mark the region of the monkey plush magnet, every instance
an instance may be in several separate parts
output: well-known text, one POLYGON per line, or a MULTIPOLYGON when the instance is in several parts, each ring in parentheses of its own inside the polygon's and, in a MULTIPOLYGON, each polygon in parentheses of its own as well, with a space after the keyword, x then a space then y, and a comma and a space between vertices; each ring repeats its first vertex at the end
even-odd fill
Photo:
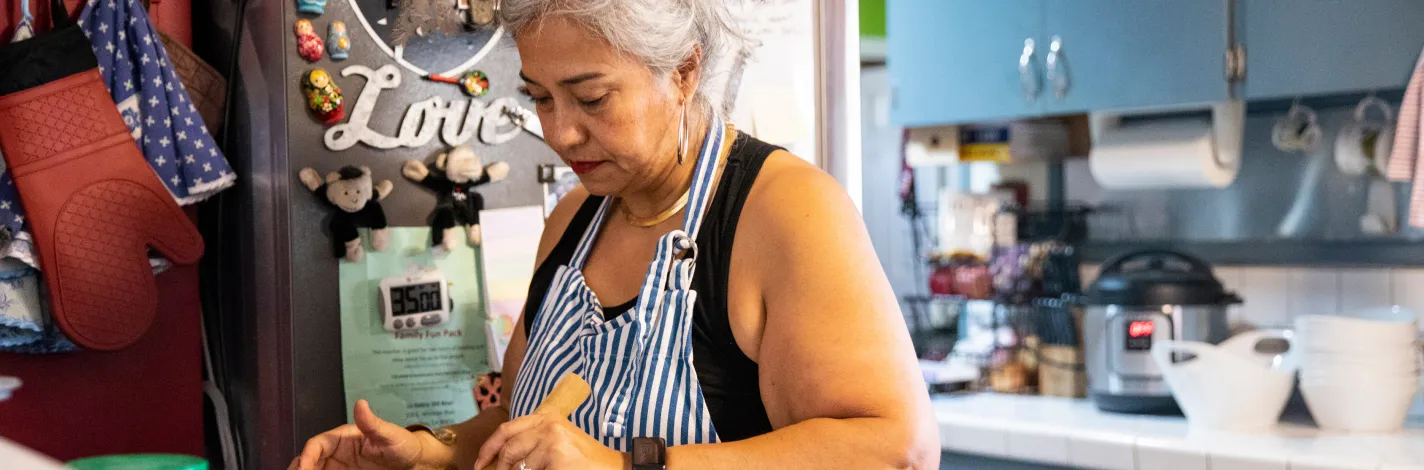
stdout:
POLYGON ((386 180, 374 185, 370 169, 366 167, 345 166, 338 171, 329 173, 324 181, 314 169, 306 168, 299 173, 301 181, 326 204, 338 209, 333 215, 329 225, 333 239, 334 256, 358 263, 365 255, 357 227, 371 228, 371 247, 373 251, 382 251, 389 240, 386 217, 380 203, 393 189, 392 181, 386 180))
POLYGON ((466 226, 468 242, 472 245, 479 245, 481 241, 481 231, 479 213, 483 208, 483 197, 474 190, 479 186, 504 179, 508 173, 508 164, 503 161, 484 166, 471 147, 461 145, 439 155, 432 166, 420 161, 406 161, 402 173, 408 178, 437 193, 437 204, 429 219, 432 232, 432 245, 440 247, 448 254, 455 246, 455 226, 466 226))

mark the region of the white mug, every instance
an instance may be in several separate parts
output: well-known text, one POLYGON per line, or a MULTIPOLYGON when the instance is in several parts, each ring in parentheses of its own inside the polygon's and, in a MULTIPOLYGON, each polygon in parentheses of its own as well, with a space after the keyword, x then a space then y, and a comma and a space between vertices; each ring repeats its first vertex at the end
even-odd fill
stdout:
POLYGON ((1361 175, 1372 170, 1380 174, 1384 173, 1393 143, 1393 110, 1387 102, 1375 96, 1369 96, 1360 102, 1355 109, 1353 122, 1345 124, 1337 135, 1335 143, 1335 160, 1339 169, 1347 175, 1361 175), (1371 120, 1367 118, 1367 111, 1372 108, 1379 109, 1383 115, 1383 120, 1371 120))

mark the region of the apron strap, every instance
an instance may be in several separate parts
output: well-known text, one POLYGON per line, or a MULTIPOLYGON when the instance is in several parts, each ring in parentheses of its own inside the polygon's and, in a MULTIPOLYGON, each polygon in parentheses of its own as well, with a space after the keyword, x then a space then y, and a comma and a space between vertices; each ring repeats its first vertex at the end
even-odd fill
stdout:
POLYGON ((730 144, 726 141, 726 126, 721 116, 714 116, 708 128, 699 157, 692 186, 689 190, 689 207, 685 215, 682 233, 674 235, 676 246, 680 251, 686 251, 686 256, 678 257, 675 252, 666 259, 658 258, 671 272, 663 278, 665 283, 670 278, 674 286, 683 290, 691 290, 697 255, 696 242, 701 225, 713 195, 713 188, 721 156, 725 147, 730 144))
POLYGON ((605 196, 595 216, 585 230, 569 263, 569 267, 575 270, 582 271, 593 244, 597 237, 598 232, 602 227, 607 214, 610 210, 613 198, 605 196))
POLYGON ((690 239, 697 240, 698 231, 712 195, 712 186, 715 181, 716 172, 721 154, 725 145, 726 127, 723 119, 719 116, 714 116, 709 125, 707 133, 704 137, 694 174, 693 182, 689 190, 689 204, 684 216, 683 231, 690 235, 690 239))
POLYGON ((74 25, 73 21, 70 17, 62 0, 50 0, 50 16, 53 29, 57 30, 61 28, 74 25))

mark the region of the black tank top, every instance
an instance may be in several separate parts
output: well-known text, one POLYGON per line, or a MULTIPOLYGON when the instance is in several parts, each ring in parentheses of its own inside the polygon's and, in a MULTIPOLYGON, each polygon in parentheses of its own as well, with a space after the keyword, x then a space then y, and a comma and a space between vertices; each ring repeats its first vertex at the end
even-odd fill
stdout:
MULTIPOLYGON (((758 365, 744 354, 736 344, 729 322, 727 302, 729 269, 734 237, 741 211, 754 181, 768 156, 779 148, 738 132, 713 198, 704 217, 697 242, 699 255, 692 285, 699 294, 696 299, 692 329, 693 364, 716 432, 721 441, 735 441, 770 432, 771 426, 760 395, 758 365)), ((533 275, 523 317, 524 330, 532 337, 534 316, 548 291, 558 267, 569 263, 582 235, 591 222, 603 200, 602 196, 590 196, 582 205, 549 255, 538 267, 533 275)), ((611 319, 634 306, 631 302, 603 309, 605 316, 611 319)))

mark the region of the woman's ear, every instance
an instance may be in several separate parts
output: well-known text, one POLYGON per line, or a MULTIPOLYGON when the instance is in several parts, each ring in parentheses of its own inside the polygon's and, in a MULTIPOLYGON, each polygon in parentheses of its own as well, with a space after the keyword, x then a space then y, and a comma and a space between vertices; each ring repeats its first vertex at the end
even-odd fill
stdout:
POLYGON ((700 84, 702 68, 703 55, 701 45, 694 46, 693 52, 677 67, 676 74, 676 84, 679 90, 680 95, 684 100, 690 100, 695 94, 700 84))

